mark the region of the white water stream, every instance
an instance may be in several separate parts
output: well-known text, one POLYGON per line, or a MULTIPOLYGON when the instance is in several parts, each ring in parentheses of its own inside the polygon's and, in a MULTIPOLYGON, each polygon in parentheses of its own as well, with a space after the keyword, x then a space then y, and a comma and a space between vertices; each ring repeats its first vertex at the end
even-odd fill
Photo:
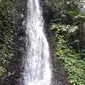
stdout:
POLYGON ((27 10, 27 22, 26 29, 27 27, 26 32, 26 38, 27 36, 26 41, 27 52, 26 54, 27 56, 25 58, 25 63, 24 68, 25 66, 24 73, 24 85, 50 85, 51 81, 51 75, 50 62, 49 47, 46 37, 44 33, 44 21, 42 15, 42 9, 40 5, 39 0, 28 0, 27 7, 28 7, 27 10))

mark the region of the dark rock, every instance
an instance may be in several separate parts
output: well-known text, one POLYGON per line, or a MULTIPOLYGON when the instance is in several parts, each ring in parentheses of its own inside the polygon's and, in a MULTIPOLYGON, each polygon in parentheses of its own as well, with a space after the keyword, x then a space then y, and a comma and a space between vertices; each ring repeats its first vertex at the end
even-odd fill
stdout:
POLYGON ((27 2, 27 0, 15 0, 14 2, 14 6, 17 11, 14 17, 14 25, 16 25, 12 28, 14 28, 13 31, 13 44, 14 42, 13 47, 13 54, 12 59, 11 59, 9 64, 8 64, 6 68, 7 72, 5 76, 4 74, 3 80, 3 84, 1 85, 22 85, 22 83, 23 79, 21 74, 23 73, 23 69, 24 69, 22 66, 22 60, 25 54, 25 36, 26 36, 25 32, 26 28, 25 24, 26 23, 22 24, 26 18, 26 12, 27 6, 26 8, 27 4, 26 6, 27 2))
POLYGON ((69 85, 69 82, 65 74, 62 70, 60 66, 60 63, 57 55, 56 54, 56 46, 57 48, 56 44, 55 35, 53 34, 52 33, 50 30, 52 23, 52 21, 51 21, 53 18, 53 14, 54 14, 52 10, 49 6, 46 5, 45 0, 42 0, 45 2, 41 3, 44 5, 42 5, 43 9, 43 15, 45 22, 45 26, 44 24, 46 32, 48 41, 49 42, 50 50, 51 57, 52 63, 51 61, 52 67, 52 75, 53 73, 52 78, 52 85, 69 85))
POLYGON ((4 85, 20 85, 20 74, 18 73, 19 74, 14 74, 9 76, 4 79, 3 84, 4 85))

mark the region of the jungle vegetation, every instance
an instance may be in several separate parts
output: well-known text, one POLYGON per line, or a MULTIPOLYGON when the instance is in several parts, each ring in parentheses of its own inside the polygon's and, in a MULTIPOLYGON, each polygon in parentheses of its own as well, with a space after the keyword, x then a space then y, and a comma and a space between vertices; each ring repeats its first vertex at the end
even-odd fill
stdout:
MULTIPOLYGON (((50 32, 55 35, 54 36, 56 45, 56 55, 58 55, 61 63, 62 70, 65 72, 70 83, 70 85, 85 85, 85 8, 84 1, 82 0, 44 0, 46 1, 46 5, 51 9, 53 17, 52 16, 50 32)), ((14 4, 14 0, 0 0, 0 83, 3 76, 3 73, 6 72, 6 66, 10 61, 11 58, 13 54, 12 55, 13 47, 12 49, 13 41, 13 30, 15 27, 14 16, 16 16, 15 14, 17 11, 14 4)))
POLYGON ((53 15, 52 21, 52 25, 50 29, 50 31, 54 34, 56 46, 56 53, 59 57, 60 63, 61 61, 61 66, 62 70, 64 70, 65 71, 67 76, 70 83, 70 85, 85 85, 85 10, 84 6, 85 2, 82 0, 48 0, 47 2, 48 6, 52 9, 53 15))

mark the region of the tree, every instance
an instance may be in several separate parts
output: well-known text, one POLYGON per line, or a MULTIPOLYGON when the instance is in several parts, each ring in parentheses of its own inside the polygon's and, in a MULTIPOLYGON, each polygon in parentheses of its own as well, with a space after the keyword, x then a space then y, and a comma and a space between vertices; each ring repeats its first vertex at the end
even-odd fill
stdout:
POLYGON ((85 43, 84 39, 83 35, 84 37, 84 28, 83 26, 85 22, 85 16, 83 12, 81 10, 83 6, 82 5, 82 0, 75 0, 77 1, 73 0, 48 0, 47 3, 52 9, 53 13, 54 11, 52 22, 51 33, 55 34, 56 44, 56 50, 57 48, 56 52, 58 56, 59 54, 60 58, 62 71, 63 69, 66 72, 71 85, 83 85, 85 84, 84 80, 85 76, 84 70, 85 70, 84 66, 85 64, 85 55, 84 57, 85 51, 84 52, 85 47, 84 43, 85 43))
MULTIPOLYGON (((11 60, 12 52, 12 46, 13 40, 12 36, 14 25, 14 23, 13 18, 15 10, 13 6, 13 1, 11 0, 1 0, 0 3, 0 78, 3 78, 2 77, 4 72, 6 72, 6 67, 5 67, 9 62, 10 58, 11 60)), ((1 83, 1 79, 0 80, 1 83)))

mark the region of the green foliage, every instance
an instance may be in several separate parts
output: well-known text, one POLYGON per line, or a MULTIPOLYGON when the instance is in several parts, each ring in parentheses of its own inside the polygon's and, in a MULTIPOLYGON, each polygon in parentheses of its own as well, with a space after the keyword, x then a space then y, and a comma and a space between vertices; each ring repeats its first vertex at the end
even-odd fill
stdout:
POLYGON ((6 68, 5 65, 7 65, 9 60, 10 58, 11 60, 12 52, 12 33, 14 24, 13 23, 13 7, 12 3, 13 5, 12 0, 1 0, 0 3, 0 77, 4 75, 2 74, 6 71, 5 68, 6 68))
MULTIPOLYGON (((85 81, 84 83, 85 71, 85 60, 81 60, 83 59, 80 57, 84 57, 85 59, 85 52, 83 49, 82 52, 78 53, 77 52, 73 47, 73 46, 72 44, 76 42, 78 42, 78 40, 72 39, 74 35, 75 36, 76 33, 74 32, 77 32, 79 28, 77 27, 79 26, 65 25, 57 24, 53 24, 51 30, 51 32, 55 33, 56 42, 57 48, 57 53, 60 57, 60 60, 62 64, 61 65, 63 66, 60 66, 64 69, 68 76, 69 82, 70 80, 71 85, 84 85, 85 81)), ((79 49, 80 48, 76 49, 79 50, 79 49)))
POLYGON ((67 74, 68 75, 68 79, 70 80, 71 85, 84 85, 85 83, 84 79, 85 77, 85 61, 81 59, 79 59, 80 55, 80 53, 76 53, 75 51, 68 49, 70 48, 67 48, 63 49, 59 49, 58 52, 57 52, 60 57, 61 63, 62 61, 62 66, 67 74))
POLYGON ((59 57, 62 64, 61 65, 62 69, 64 69, 64 70, 67 74, 69 81, 71 85, 84 85, 85 81, 84 83, 85 73, 85 60, 82 60, 81 56, 84 57, 85 55, 85 51, 83 48, 82 52, 78 53, 77 52, 73 47, 74 46, 70 44, 73 44, 71 43, 78 42, 77 40, 73 39, 71 39, 74 34, 74 37, 76 33, 74 32, 77 32, 79 28, 78 27, 78 26, 67 25, 57 24, 53 24, 51 30, 52 33, 56 33, 55 34, 57 49, 57 55, 61 56, 59 57))
MULTIPOLYGON (((85 52, 85 45, 84 47, 85 40, 83 43, 82 39, 83 39, 82 35, 84 34, 83 31, 83 25, 85 22, 85 16, 84 12, 81 11, 82 5, 83 0, 46 0, 46 5, 48 5, 51 9, 53 13, 52 26, 50 30, 51 32, 55 34, 56 44, 56 49, 57 53, 60 57, 59 56, 60 60, 62 69, 67 73, 68 79, 71 85, 85 85, 85 52)), ((9 63, 8 61, 11 59, 12 53, 12 46, 13 42, 12 37, 12 33, 14 26, 13 15, 14 17, 16 12, 17 12, 14 5, 13 6, 15 0, 0 0, 0 78, 6 70, 5 67, 5 65, 9 63)), ((18 8, 17 9, 19 12, 18 8)))
POLYGON ((0 74, 1 76, 3 72, 4 74, 5 69, 1 66, 0 67, 0 74))
MULTIPOLYGON (((56 35, 54 36, 56 40, 56 51, 57 55, 61 56, 58 58, 60 58, 61 66, 62 70, 63 70, 67 73, 68 79, 71 85, 85 85, 85 44, 84 46, 85 41, 83 41, 84 35, 83 28, 84 30, 83 26, 85 22, 85 14, 82 12, 81 11, 82 0, 75 0, 77 1, 73 0, 60 0, 60 1, 58 0, 56 4, 56 2, 54 2, 55 3, 49 6, 55 6, 53 7, 52 7, 54 14, 54 16, 52 22, 52 26, 50 30, 51 32, 52 33, 56 35)), ((55 0, 51 1, 53 2, 53 1, 55 0)))

